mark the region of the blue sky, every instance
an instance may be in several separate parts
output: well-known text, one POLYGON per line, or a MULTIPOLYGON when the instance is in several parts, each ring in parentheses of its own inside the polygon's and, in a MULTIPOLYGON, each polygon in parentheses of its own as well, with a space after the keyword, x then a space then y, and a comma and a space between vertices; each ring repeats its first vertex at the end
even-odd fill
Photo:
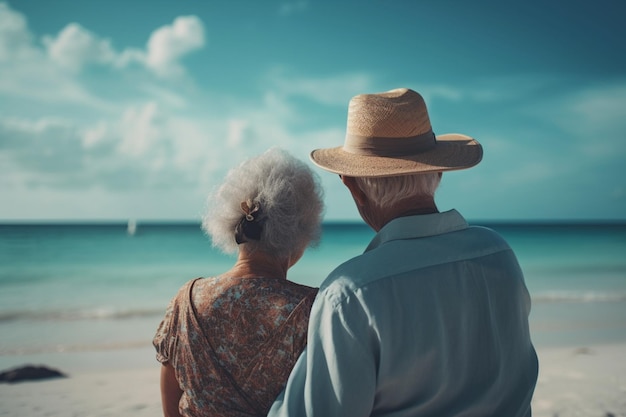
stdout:
MULTIPOLYGON (((352 96, 406 86, 424 94, 435 133, 465 133, 484 144, 484 160, 473 169, 445 174, 436 200, 441 210, 456 208, 471 220, 626 219, 626 30, 623 20, 626 4, 620 1, 530 0, 525 2, 428 0, 398 1, 143 1, 0 1, 0 220, 198 220, 208 194, 230 167, 272 146, 281 146, 306 161, 312 148, 338 146, 343 142, 347 104, 352 96)), ((359 219, 350 197, 336 176, 319 170, 326 192, 326 220, 359 219)))

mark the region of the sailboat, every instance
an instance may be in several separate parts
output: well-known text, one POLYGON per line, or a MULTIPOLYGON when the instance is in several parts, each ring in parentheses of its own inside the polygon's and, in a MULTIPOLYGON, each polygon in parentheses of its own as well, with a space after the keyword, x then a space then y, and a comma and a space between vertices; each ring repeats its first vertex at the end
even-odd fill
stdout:
POLYGON ((129 219, 127 225, 127 231, 128 235, 133 236, 135 235, 137 228, 137 224, 136 220, 132 219, 129 219))

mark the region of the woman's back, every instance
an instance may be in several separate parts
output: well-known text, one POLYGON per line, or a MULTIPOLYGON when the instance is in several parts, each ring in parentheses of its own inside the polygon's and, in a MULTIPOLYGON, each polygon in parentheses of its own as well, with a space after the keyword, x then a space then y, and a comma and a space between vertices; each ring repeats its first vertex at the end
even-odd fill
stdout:
POLYGON ((195 279, 183 286, 170 304, 154 339, 158 361, 171 363, 175 370, 179 385, 184 392, 179 406, 183 415, 204 416, 233 416, 266 415, 273 401, 283 388, 291 369, 306 344, 307 323, 311 306, 317 290, 279 278, 242 278, 221 276, 215 278, 195 279))

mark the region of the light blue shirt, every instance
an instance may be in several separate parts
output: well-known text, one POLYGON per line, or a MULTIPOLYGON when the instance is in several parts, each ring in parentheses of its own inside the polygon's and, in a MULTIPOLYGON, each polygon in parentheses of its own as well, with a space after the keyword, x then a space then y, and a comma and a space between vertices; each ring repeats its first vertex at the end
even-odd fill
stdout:
POLYGON ((537 357, 530 339, 528 321, 530 298, 517 260, 509 245, 494 231, 481 227, 470 227, 459 213, 453 210, 448 212, 399 218, 392 221, 379 231, 363 254, 338 266, 322 284, 311 313, 307 347, 293 369, 285 389, 274 404, 268 416, 360 417, 365 416, 413 417, 426 416, 531 416, 530 404, 538 373, 537 357))

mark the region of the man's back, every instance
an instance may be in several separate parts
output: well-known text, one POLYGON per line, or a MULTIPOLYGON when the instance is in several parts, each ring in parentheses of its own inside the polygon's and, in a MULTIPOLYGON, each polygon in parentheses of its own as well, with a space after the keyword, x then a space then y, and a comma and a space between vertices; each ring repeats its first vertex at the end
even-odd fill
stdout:
MULTIPOLYGON (((299 361, 287 389, 287 402, 292 400, 291 389, 304 389, 304 408, 309 416, 450 416, 529 416, 531 399, 537 375, 537 360, 528 331, 529 298, 517 260, 508 245, 494 232, 486 228, 469 227, 458 213, 452 212, 395 219, 380 231, 366 252, 338 267, 322 285, 311 315, 310 332, 305 364, 299 361)), ((295 407, 289 415, 303 415, 295 407)))

